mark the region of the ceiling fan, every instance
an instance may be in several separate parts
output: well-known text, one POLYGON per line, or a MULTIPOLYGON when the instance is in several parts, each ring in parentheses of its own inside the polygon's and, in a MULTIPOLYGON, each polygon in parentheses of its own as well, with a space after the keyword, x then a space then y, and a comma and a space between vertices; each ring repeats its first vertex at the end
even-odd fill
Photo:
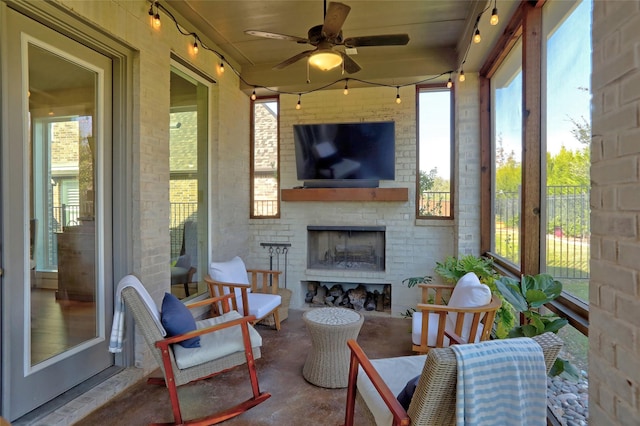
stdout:
POLYGON ((347 48, 353 48, 371 46, 383 46, 406 45, 409 41, 409 34, 393 34, 343 38, 342 27, 351 8, 345 4, 337 2, 330 2, 327 9, 325 0, 325 15, 323 24, 311 27, 308 31, 308 38, 294 36, 257 30, 245 30, 245 34, 279 40, 295 41, 300 44, 310 44, 316 48, 304 51, 276 65, 273 69, 282 69, 304 58, 309 58, 309 63, 323 70, 328 70, 336 67, 344 63, 344 71, 351 74, 360 71, 361 67, 349 56, 345 52, 334 50, 334 46, 343 46, 347 48))

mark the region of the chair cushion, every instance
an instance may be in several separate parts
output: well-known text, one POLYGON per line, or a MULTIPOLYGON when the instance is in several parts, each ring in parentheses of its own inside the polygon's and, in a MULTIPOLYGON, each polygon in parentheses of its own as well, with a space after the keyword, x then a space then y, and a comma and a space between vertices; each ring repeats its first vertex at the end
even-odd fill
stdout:
MULTIPOLYGON (((422 317, 423 313, 421 311, 417 311, 412 314, 412 342, 416 345, 420 345, 421 336, 422 330, 422 317)), ((437 336, 439 315, 435 313, 429 313, 429 327, 427 341, 427 345, 432 347, 435 346, 437 336)), ((445 335, 444 342, 445 346, 448 346, 449 340, 445 335)))
MULTIPOLYGON (((191 349, 186 349, 176 345, 173 347, 176 363, 180 369, 196 366, 231 354, 237 352, 244 352, 241 327, 238 325, 218 331, 202 335, 200 341, 200 347, 191 349)), ((197 322, 197 328, 201 329, 243 317, 236 311, 231 311, 220 316, 203 320, 197 322)), ((260 347, 262 343, 261 335, 249 324, 249 334, 252 347, 260 347)))
MULTIPOLYGON (((380 375, 383 381, 386 383, 393 395, 398 395, 406 385, 408 381, 416 376, 421 374, 427 355, 416 355, 410 356, 371 360, 372 364, 380 375)), ((377 425, 392 425, 392 416, 382 399, 369 379, 360 367, 357 379, 357 385, 358 391, 374 416, 377 425)))
POLYGON ((189 254, 182 254, 184 255, 179 256, 174 266, 178 268, 184 268, 188 270, 191 266, 191 259, 189 254))
POLYGON ((420 375, 418 375, 408 381, 406 385, 402 390, 397 396, 397 398, 401 405, 405 410, 408 410, 410 403, 415 391, 420 375))
MULTIPOLYGON (((253 292, 248 294, 249 315, 255 315, 256 319, 261 319, 279 306, 281 305, 281 296, 278 295, 253 292)), ((238 299, 238 309, 241 310, 242 308, 241 298, 238 299)))
MULTIPOLYGON (((196 321, 187 307, 176 297, 169 293, 165 293, 162 304, 161 315, 161 320, 162 324, 166 330, 169 337, 179 335, 196 330, 196 321)), ((196 337, 177 343, 181 346, 188 348, 193 348, 200 347, 200 337, 196 337)))

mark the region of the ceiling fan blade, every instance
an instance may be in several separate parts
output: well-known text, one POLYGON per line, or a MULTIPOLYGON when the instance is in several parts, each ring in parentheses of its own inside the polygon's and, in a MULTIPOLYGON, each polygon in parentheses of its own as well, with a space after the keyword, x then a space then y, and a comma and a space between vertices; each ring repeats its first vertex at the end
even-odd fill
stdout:
POLYGON ((350 6, 337 2, 330 2, 325 15, 322 31, 328 40, 334 40, 339 35, 343 25, 350 11, 350 6))
POLYGON ((408 44, 409 40, 408 34, 390 34, 386 35, 367 36, 357 37, 349 37, 344 40, 343 44, 348 47, 382 46, 404 45, 408 44))
POLYGON ((244 32, 249 35, 266 38, 273 39, 281 40, 294 41, 298 43, 308 43, 309 40, 300 37, 282 34, 257 30, 245 30, 244 32))
POLYGON ((280 63, 273 67, 273 69, 281 69, 286 67, 310 55, 318 49, 312 49, 300 53, 280 63))
POLYGON ((351 57, 344 53, 340 52, 343 58, 344 64, 344 69, 347 73, 352 74, 357 72, 361 70, 361 68, 351 57))

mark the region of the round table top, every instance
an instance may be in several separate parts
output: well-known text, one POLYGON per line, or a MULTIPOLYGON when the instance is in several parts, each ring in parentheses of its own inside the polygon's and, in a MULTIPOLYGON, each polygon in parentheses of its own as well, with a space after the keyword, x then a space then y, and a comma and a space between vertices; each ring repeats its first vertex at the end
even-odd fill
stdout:
POLYGON ((335 307, 326 307, 324 308, 314 308, 304 313, 304 318, 315 323, 330 325, 345 325, 360 321, 361 314, 351 309, 335 307))

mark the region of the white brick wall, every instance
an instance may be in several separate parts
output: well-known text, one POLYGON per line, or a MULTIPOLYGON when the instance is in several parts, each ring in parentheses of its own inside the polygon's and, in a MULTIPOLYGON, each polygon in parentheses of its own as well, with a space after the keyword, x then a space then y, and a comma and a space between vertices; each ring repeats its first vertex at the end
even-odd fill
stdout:
MULTIPOLYGON (((147 2, 122 0, 102 1, 57 0, 59 4, 130 46, 133 52, 133 97, 132 178, 131 185, 133 197, 132 235, 127 236, 133 247, 132 271, 140 277, 158 304, 169 287, 169 96, 170 56, 172 52, 217 80, 211 98, 210 172, 210 205, 211 260, 225 260, 238 253, 251 266, 268 266, 268 252, 259 246, 259 242, 288 242, 292 244, 289 256, 287 286, 294 291, 292 307, 301 307, 304 301, 300 281, 329 279, 348 282, 355 280, 393 284, 393 316, 416 305, 417 291, 401 285, 403 278, 433 273, 435 262, 458 253, 477 252, 479 235, 477 206, 479 175, 478 169, 477 102, 477 79, 469 74, 466 82, 458 88, 456 118, 459 128, 455 134, 460 150, 455 154, 456 168, 463 174, 455 180, 456 221, 415 221, 416 127, 415 88, 411 86, 399 89, 403 102, 395 104, 396 88, 353 88, 347 97, 339 90, 327 90, 302 96, 302 110, 296 110, 297 95, 281 96, 281 188, 291 188, 300 184, 295 175, 292 125, 303 123, 392 120, 396 122, 396 181, 380 183, 384 187, 405 187, 409 189, 409 202, 283 202, 281 219, 249 220, 249 97, 239 90, 238 78, 230 71, 218 76, 218 58, 205 50, 193 57, 189 51, 190 39, 179 35, 168 17, 161 13, 163 25, 159 31, 150 28, 147 2), (387 226, 387 268, 383 273, 363 272, 320 273, 306 270, 306 225, 346 225, 387 226)), ((136 345, 136 365, 144 369, 155 368, 142 346, 136 345)))
MULTIPOLYGON (((212 238, 216 242, 212 248, 214 255, 220 247, 246 250, 248 238, 248 197, 249 183, 248 179, 249 103, 248 97, 238 89, 240 81, 230 69, 222 75, 218 73, 219 60, 215 55, 203 50, 195 57, 190 52, 191 38, 180 35, 168 16, 161 11, 162 27, 157 31, 149 25, 149 2, 123 0, 99 1, 57 0, 61 5, 119 39, 133 50, 133 111, 132 164, 132 235, 126 237, 133 247, 132 272, 140 278, 156 302, 160 305, 164 292, 170 289, 169 214, 169 88, 171 53, 178 55, 217 81, 211 94, 210 183, 210 217, 212 238)), ((145 352, 145 345, 136 345, 136 366, 147 369, 156 368, 155 362, 145 352)), ((208 46, 217 48, 213 43, 207 42, 208 46)), ((181 23, 186 21, 176 14, 181 23)))
POLYGON ((592 237, 590 296, 589 375, 590 424, 637 425, 640 418, 640 238, 639 232, 640 212, 640 190, 639 164, 640 158, 640 33, 637 29, 640 24, 640 1, 595 1, 593 16, 593 116, 591 217, 592 237))
MULTIPOLYGON (((280 119, 281 187, 286 189, 302 184, 296 178, 292 125, 296 124, 368 121, 396 121, 396 181, 381 181, 380 187, 409 187, 409 202, 282 202, 280 220, 252 220, 249 264, 261 267, 268 266, 268 251, 258 246, 262 242, 284 242, 292 244, 288 256, 287 287, 293 291, 291 306, 297 308, 303 307, 306 288, 301 285, 301 281, 311 280, 343 282, 392 283, 392 315, 398 315, 417 303, 417 291, 400 284, 404 278, 427 274, 435 275, 433 271, 436 261, 442 261, 446 256, 455 254, 454 225, 452 221, 421 221, 416 225, 415 213, 416 133, 415 86, 400 88, 401 105, 395 103, 396 88, 365 88, 351 89, 346 97, 341 90, 329 90, 303 95, 300 110, 294 109, 299 97, 292 95, 281 95, 280 119), (337 225, 386 226, 386 270, 382 272, 329 271, 307 270, 307 225, 337 225)), ((472 78, 460 92, 459 100, 463 105, 462 120, 470 125, 462 132, 458 132, 466 139, 458 158, 462 159, 465 178, 457 180, 463 185, 456 189, 456 195, 466 197, 460 205, 473 207, 462 213, 464 234, 461 245, 467 251, 477 253, 479 243, 478 214, 479 148, 477 136, 473 135, 474 125, 477 133, 478 113, 477 79, 472 78)))
POLYGON ((469 254, 480 255, 480 189, 479 184, 480 176, 479 91, 479 82, 477 74, 469 73, 466 77, 466 82, 456 85, 455 94, 456 110, 455 114, 456 166, 455 186, 456 190, 456 203, 454 207, 454 215, 456 219, 455 240, 455 251, 460 256, 469 254))

